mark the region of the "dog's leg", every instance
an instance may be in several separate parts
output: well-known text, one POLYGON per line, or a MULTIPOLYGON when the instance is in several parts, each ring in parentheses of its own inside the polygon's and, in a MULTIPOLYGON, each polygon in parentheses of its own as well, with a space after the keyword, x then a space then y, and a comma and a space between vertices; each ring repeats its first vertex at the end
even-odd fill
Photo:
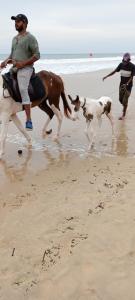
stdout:
POLYGON ((94 135, 94 130, 92 125, 92 121, 89 121, 88 119, 86 126, 85 131, 84 131, 88 140, 89 143, 88 150, 90 150, 92 146, 95 134, 94 135), (89 134, 89 126, 90 128, 90 137, 89 134), (91 127, 90 125, 91 123, 91 127))
POLYGON ((29 144, 30 146, 32 143, 31 138, 28 134, 24 127, 23 126, 21 122, 16 114, 13 114, 11 117, 14 123, 19 130, 25 137, 29 144))
POLYGON ((94 127, 93 122, 91 122, 90 131, 90 136, 91 136, 89 145, 88 149, 90 150, 93 145, 94 145, 94 141, 96 136, 96 133, 94 127))
POLYGON ((4 155, 5 143, 7 135, 9 122, 10 114, 6 112, 2 112, 1 117, 1 126, 0 141, 0 158, 1 160, 3 153, 4 155))
POLYGON ((96 132, 94 126, 95 124, 91 121, 90 131, 90 135, 89 142, 88 150, 90 150, 94 144, 94 141, 96 136, 96 132))
POLYGON ((89 127, 90 125, 90 121, 87 121, 86 126, 84 132, 88 140, 88 142, 90 142, 90 138, 88 132, 89 127))
POLYGON ((100 117, 102 116, 98 117, 98 124, 99 128, 101 128, 102 122, 102 118, 100 117))
POLYGON ((110 121, 110 122, 112 129, 112 134, 114 137, 114 123, 113 118, 111 114, 111 113, 107 114, 106 115, 110 121))
POLYGON ((58 120, 58 127, 57 132, 56 139, 59 138, 60 131, 62 123, 62 121, 63 117, 61 112, 58 108, 57 109, 53 103, 51 106, 51 108, 56 116, 58 120))

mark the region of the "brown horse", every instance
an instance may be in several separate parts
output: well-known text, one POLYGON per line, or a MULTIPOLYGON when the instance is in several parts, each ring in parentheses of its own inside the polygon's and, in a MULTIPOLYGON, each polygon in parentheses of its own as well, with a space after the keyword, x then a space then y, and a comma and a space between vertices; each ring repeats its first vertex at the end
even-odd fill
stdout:
MULTIPOLYGON (((51 72, 44 71, 37 73, 41 79, 45 88, 46 94, 45 98, 41 100, 37 100, 32 102, 32 107, 39 106, 40 109, 47 113, 48 117, 43 129, 43 133, 46 133, 48 124, 55 114, 58 120, 58 124, 57 137, 59 137, 60 130, 62 122, 62 114, 59 107, 60 97, 61 96, 63 103, 64 109, 64 113, 67 118, 72 119, 71 113, 71 109, 67 101, 66 96, 64 90, 64 84, 61 77, 51 72)), ((1 126, 0 149, 0 159, 4 151, 4 147, 8 129, 9 121, 11 118, 17 127, 23 134, 26 138, 29 143, 31 143, 31 139, 27 132, 18 118, 17 113, 23 109, 22 103, 15 102, 6 88, 3 94, 3 83, 2 76, 0 76, 0 112, 1 126)))
POLYGON ((43 83, 45 88, 46 94, 46 96, 44 100, 38 100, 33 102, 32 107, 39 106, 41 110, 42 110, 47 113, 48 117, 43 129, 43 133, 44 135, 47 131, 47 127, 54 115, 56 115, 56 116, 58 120, 58 124, 57 137, 59 137, 62 121, 62 113, 61 113, 59 105, 60 101, 60 97, 62 98, 63 102, 64 109, 64 113, 67 118, 72 119, 71 116, 71 109, 66 98, 65 92, 64 89, 64 84, 60 76, 59 76, 54 73, 46 71, 41 71, 36 74, 39 76, 43 83))

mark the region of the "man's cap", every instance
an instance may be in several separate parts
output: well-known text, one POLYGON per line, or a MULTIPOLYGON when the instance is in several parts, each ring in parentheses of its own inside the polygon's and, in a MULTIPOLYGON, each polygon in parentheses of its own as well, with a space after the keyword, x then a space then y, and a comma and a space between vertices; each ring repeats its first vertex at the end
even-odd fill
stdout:
POLYGON ((123 61, 126 62, 130 61, 131 59, 130 52, 129 54, 128 52, 124 54, 123 57, 123 61))
POLYGON ((26 16, 23 14, 19 14, 16 16, 11 16, 11 20, 15 20, 22 21, 28 24, 28 20, 26 16))

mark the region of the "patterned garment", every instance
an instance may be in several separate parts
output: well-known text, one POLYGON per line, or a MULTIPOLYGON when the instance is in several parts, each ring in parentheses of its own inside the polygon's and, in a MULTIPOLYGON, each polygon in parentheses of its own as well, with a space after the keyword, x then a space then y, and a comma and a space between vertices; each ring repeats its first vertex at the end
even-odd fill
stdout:
MULTIPOLYGON (((119 64, 115 70, 116 72, 120 72, 121 77, 120 86, 123 86, 121 85, 126 84, 131 76, 133 77, 135 74, 135 65, 129 61, 128 63, 122 62, 119 64)), ((133 81, 132 79, 127 88, 127 89, 130 93, 133 85, 133 81)))

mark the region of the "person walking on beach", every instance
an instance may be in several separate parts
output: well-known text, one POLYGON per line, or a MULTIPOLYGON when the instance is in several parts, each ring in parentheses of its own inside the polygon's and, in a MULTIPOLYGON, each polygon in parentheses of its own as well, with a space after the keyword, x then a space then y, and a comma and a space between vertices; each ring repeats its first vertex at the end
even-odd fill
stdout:
POLYGON ((130 53, 125 53, 123 56, 122 62, 118 65, 116 69, 104 77, 103 76, 103 81, 107 78, 111 76, 117 72, 120 72, 121 77, 120 81, 119 90, 119 100, 120 102, 123 106, 123 111, 122 116, 118 119, 120 120, 124 120, 124 118, 125 118, 128 105, 128 100, 131 93, 132 88, 133 84, 133 77, 135 74, 135 65, 129 60, 131 60, 130 53))
POLYGON ((26 115, 26 129, 31 130, 33 129, 33 126, 31 118, 31 109, 30 98, 28 92, 28 88, 31 76, 32 76, 33 70, 33 66, 34 62, 38 60, 40 57, 39 48, 38 43, 35 37, 30 33, 26 31, 28 23, 28 21, 27 17, 23 14, 19 14, 16 16, 12 16, 11 19, 15 21, 15 28, 18 32, 18 34, 13 38, 12 43, 11 53, 9 57, 1 63, 1 68, 2 68, 6 67, 8 63, 12 63, 13 67, 9 70, 12 72, 17 74, 17 76, 18 84, 22 100, 22 103, 24 107, 26 115))

